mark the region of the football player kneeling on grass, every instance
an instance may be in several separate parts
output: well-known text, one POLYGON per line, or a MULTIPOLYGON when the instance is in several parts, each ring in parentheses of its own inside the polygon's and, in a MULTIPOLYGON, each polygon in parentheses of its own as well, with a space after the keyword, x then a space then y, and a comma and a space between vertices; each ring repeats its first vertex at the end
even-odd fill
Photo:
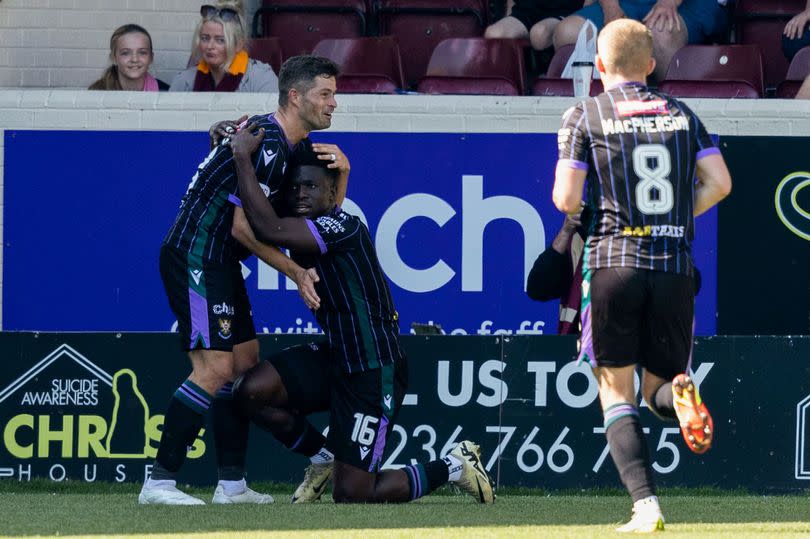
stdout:
POLYGON ((256 240, 290 249, 293 260, 318 272, 316 290, 321 300, 314 314, 328 339, 324 342, 290 348, 251 368, 236 384, 235 394, 253 421, 270 432, 289 449, 312 459, 304 480, 293 496, 294 504, 318 500, 332 479, 334 501, 362 503, 405 502, 424 496, 450 480, 482 503, 493 503, 494 493, 477 445, 465 440, 444 458, 395 470, 379 471, 385 446, 407 387, 407 360, 399 342, 398 317, 369 232, 360 219, 343 211, 335 182, 334 155, 317 155, 307 148, 296 151, 287 170, 286 189, 283 198, 284 214, 281 218, 262 192, 251 165, 251 157, 262 139, 263 131, 248 125, 231 139, 238 178, 241 201, 246 217, 241 234, 254 234, 256 240), (321 411, 330 411, 329 437, 325 437, 306 420, 308 414, 321 411))

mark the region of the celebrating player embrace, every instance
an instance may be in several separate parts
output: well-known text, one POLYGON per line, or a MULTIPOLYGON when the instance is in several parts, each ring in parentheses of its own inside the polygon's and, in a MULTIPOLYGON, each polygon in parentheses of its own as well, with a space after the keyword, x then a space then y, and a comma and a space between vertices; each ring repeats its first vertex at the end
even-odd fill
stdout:
POLYGON ((401 470, 379 471, 388 436, 392 429, 407 386, 407 360, 399 342, 398 316, 369 231, 359 218, 340 209, 334 172, 305 147, 295 153, 288 171, 284 212, 291 217, 280 217, 262 193, 251 162, 263 136, 263 130, 249 125, 231 139, 244 209, 257 240, 290 248, 293 259, 305 267, 314 266, 321 280, 315 285, 322 302, 315 315, 329 342, 290 348, 249 370, 236 385, 237 398, 245 403, 253 420, 274 434, 288 448, 312 459, 304 481, 293 496, 294 503, 312 501, 320 497, 333 473, 333 496, 336 502, 405 502, 425 495, 450 480, 484 503, 494 502, 493 488, 483 466, 478 446, 465 440, 444 458, 424 464, 413 464, 401 470), (304 417, 309 413, 327 410, 331 412, 329 433, 326 439, 304 417))

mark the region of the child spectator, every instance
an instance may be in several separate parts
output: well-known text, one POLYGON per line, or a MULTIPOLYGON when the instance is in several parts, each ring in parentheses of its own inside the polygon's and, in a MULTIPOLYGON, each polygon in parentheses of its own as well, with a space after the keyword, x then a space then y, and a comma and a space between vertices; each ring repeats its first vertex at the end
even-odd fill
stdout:
POLYGON ((158 91, 169 89, 168 85, 152 76, 148 70, 154 58, 151 36, 143 27, 135 24, 126 24, 116 29, 113 33, 110 40, 110 57, 112 65, 107 68, 102 77, 89 86, 90 90, 158 91))

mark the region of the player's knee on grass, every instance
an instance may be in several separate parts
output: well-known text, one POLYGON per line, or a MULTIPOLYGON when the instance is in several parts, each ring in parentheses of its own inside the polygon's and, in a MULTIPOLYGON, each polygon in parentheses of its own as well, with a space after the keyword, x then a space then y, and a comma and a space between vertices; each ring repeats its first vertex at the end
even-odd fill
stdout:
POLYGON ((378 474, 371 473, 340 462, 336 462, 333 475, 333 490, 332 495, 335 503, 373 503, 383 501, 376 499, 375 492, 375 487, 378 474))
POLYGON ((366 491, 359 485, 350 486, 344 481, 333 484, 333 490, 332 495, 335 503, 369 503, 377 501, 373 499, 373 487, 371 491, 366 491))

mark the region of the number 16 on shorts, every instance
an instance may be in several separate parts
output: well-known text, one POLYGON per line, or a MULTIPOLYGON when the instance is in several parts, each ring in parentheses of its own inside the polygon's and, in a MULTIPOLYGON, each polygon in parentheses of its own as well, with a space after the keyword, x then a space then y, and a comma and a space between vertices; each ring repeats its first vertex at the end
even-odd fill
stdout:
POLYGON ((355 421, 351 436, 352 441, 363 446, 371 446, 375 439, 377 432, 376 426, 379 422, 379 418, 359 413, 355 413, 354 416, 355 421))

